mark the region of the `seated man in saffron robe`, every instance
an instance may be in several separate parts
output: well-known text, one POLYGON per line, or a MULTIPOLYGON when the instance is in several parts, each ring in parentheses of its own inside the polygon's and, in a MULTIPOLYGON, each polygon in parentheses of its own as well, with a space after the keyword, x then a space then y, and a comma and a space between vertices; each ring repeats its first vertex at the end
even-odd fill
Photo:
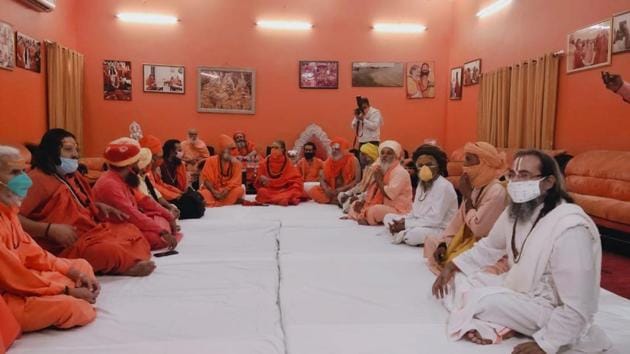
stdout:
POLYGON ((258 167, 259 157, 255 144, 248 140, 245 133, 241 131, 232 134, 237 148, 232 152, 234 156, 242 162, 246 172, 246 182, 248 187, 254 185, 256 177, 256 168, 258 167))
POLYGON ((104 155, 110 169, 101 176, 94 186, 94 194, 97 201, 106 203, 115 207, 128 215, 128 221, 139 228, 149 243, 152 250, 167 248, 173 249, 177 246, 175 220, 172 214, 164 208, 154 208, 155 202, 149 198, 137 200, 135 193, 139 185, 138 168, 137 164, 140 156, 140 147, 134 140, 127 138, 121 138, 110 143, 105 150, 104 155))
POLYGON ((189 181, 187 177, 187 173, 186 166, 183 160, 183 152, 181 144, 179 140, 171 139, 165 142, 162 149, 163 153, 163 161, 159 168, 161 180, 166 184, 176 188, 180 191, 185 191, 189 186, 189 181))
POLYGON ((447 155, 439 147, 429 144, 423 144, 413 154, 413 163, 418 172, 420 182, 414 198, 412 210, 408 215, 389 214, 385 216, 384 223, 385 227, 392 235, 394 244, 405 243, 412 246, 423 245, 426 237, 430 235, 438 235, 442 233, 454 216, 458 208, 457 194, 451 182, 446 179, 448 175, 447 168, 447 155))
POLYGON ((372 165, 379 159, 378 150, 378 146, 370 143, 364 143, 359 150, 359 162, 363 169, 361 182, 348 191, 339 193, 337 197, 339 204, 342 208, 344 214, 348 214, 351 204, 358 200, 364 200, 366 192, 372 181, 372 173, 373 175, 372 165))
POLYGON ((324 162, 316 156, 316 145, 311 142, 306 142, 303 147, 303 158, 298 161, 297 166, 300 172, 302 177, 305 182, 318 182, 320 179, 320 172, 323 170, 324 162))
POLYGON ((212 207, 218 207, 232 205, 242 201, 245 191, 242 185, 242 166, 240 162, 232 156, 231 151, 236 147, 233 139, 226 135, 221 135, 219 138, 218 151, 219 155, 208 158, 205 164, 200 177, 200 192, 203 196, 207 206, 212 207))
POLYGON ((153 156, 151 152, 148 148, 143 147, 140 151, 140 156, 138 162, 139 173, 138 171, 139 183, 138 190, 141 195, 150 197, 171 213, 175 219, 178 219, 180 215, 179 209, 173 204, 164 199, 159 191, 155 188, 153 180, 150 177, 150 168, 153 161, 153 156))
POLYGON ((412 208, 412 191, 411 180, 408 173, 400 163, 403 152, 402 148, 398 142, 389 140, 380 144, 379 149, 380 158, 372 167, 373 173, 372 182, 368 188, 365 200, 357 200, 352 204, 348 216, 362 225, 377 225, 383 222, 385 215, 390 214, 396 214, 403 215, 409 213, 412 208))
POLYGON ((163 156, 162 142, 157 137, 150 135, 145 135, 140 141, 141 147, 148 148, 152 154, 152 162, 149 170, 147 174, 148 177, 157 191, 162 195, 164 199, 171 203, 182 197, 183 191, 174 186, 164 183, 161 177, 160 168, 164 161, 163 156))
POLYGON ((331 141, 331 156, 325 161, 323 170, 320 174, 320 185, 311 189, 308 193, 309 197, 318 203, 325 204, 338 204, 337 196, 341 193, 349 190, 358 184, 361 178, 361 171, 358 159, 348 151, 350 145, 344 138, 336 138, 331 141))
MULTIPOLYGON (((464 172, 460 180, 459 190, 462 194, 463 200, 458 211, 442 234, 428 236, 425 240, 424 255, 427 259, 429 268, 435 273, 439 273, 443 266, 457 256, 470 248, 479 240, 487 235, 501 213, 505 208, 507 201, 507 196, 505 188, 497 178, 506 171, 504 154, 498 152, 496 148, 490 144, 485 142, 467 143, 464 148, 465 153, 464 172)), ((506 270, 496 269, 499 273, 506 270)))
POLYGON ((257 195, 256 199, 259 203, 274 204, 285 206, 292 205, 296 205, 300 203, 304 194, 303 181, 301 175, 297 169, 290 161, 287 155, 285 142, 278 140, 273 143, 271 147, 271 154, 261 162, 258 168, 258 177, 255 184, 257 191, 257 195))
MULTIPOLYGON (((19 207, 33 182, 24 172, 26 164, 17 149, 0 145, 0 294, 14 318, 23 332, 36 331, 51 327, 66 329, 89 324, 97 317, 93 306, 100 292, 100 287, 89 264, 83 259, 71 259, 58 258, 42 249, 22 228, 18 216, 19 207)), ((0 323, 0 334, 9 329, 10 323, 0 323)))
POLYGON ((187 138, 181 142, 181 146, 183 153, 182 159, 186 166, 191 184, 196 185, 198 182, 200 170, 198 166, 200 162, 206 159, 210 156, 206 143, 198 138, 198 131, 195 128, 189 129, 187 138))
POLYGON ((84 258, 90 263, 96 273, 103 274, 138 276, 145 276, 151 273, 155 267, 152 261, 149 245, 138 228, 126 221, 126 215, 118 210, 104 203, 96 202, 90 186, 77 170, 78 162, 78 147, 74 135, 62 129, 50 129, 42 138, 39 146, 33 158, 33 168, 29 175, 33 182, 33 186, 21 205, 20 218, 24 228, 32 235, 43 248, 57 256, 65 258, 84 258), (114 217, 119 223, 104 222, 109 217, 114 217))
POLYGON ((550 156, 538 150, 524 150, 517 152, 508 176, 508 191, 511 201, 509 207, 504 210, 488 234, 471 248, 447 263, 433 285, 433 294, 441 300, 450 313, 447 325, 447 334, 451 340, 464 339, 480 345, 498 343, 518 333, 528 337, 528 341, 517 345, 511 353, 518 354, 571 353, 606 353, 612 345, 605 332, 595 324, 600 292, 601 261, 602 255, 600 235, 597 227, 592 220, 572 199, 564 187, 563 177, 555 160, 550 156), (507 259, 509 270, 501 275, 489 275, 483 270, 501 259, 507 259))

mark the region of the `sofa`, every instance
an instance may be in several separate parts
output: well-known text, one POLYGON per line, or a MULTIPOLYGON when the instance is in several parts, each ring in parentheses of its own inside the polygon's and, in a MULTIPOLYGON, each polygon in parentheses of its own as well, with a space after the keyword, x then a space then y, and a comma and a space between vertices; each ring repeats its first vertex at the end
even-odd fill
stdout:
POLYGON ((575 200, 593 219, 599 226, 625 233, 630 233, 630 151, 604 151, 600 150, 581 153, 574 157, 568 164, 565 170, 567 189, 575 200))

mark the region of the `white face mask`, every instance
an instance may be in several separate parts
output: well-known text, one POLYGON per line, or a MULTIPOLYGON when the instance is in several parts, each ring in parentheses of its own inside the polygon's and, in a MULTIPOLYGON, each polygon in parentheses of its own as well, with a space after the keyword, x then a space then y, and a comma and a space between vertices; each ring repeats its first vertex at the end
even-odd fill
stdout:
POLYGON ((541 195, 540 182, 545 179, 543 178, 536 180, 521 181, 515 182, 510 181, 508 184, 507 190, 510 197, 514 203, 519 204, 528 202, 537 198, 541 195))
POLYGON ((176 154, 176 156, 178 159, 182 159, 183 157, 183 153, 182 151, 178 151, 176 154))

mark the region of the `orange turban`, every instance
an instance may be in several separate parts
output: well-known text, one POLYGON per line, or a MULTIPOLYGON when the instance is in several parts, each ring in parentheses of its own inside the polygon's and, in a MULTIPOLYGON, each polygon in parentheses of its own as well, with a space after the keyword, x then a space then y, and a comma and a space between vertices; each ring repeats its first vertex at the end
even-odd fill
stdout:
POLYGON ((345 151, 349 149, 350 145, 350 143, 345 139, 341 137, 336 137, 331 140, 331 146, 337 144, 339 144, 342 151, 345 151))
POLYGON ((140 143, 141 147, 145 147, 147 148, 155 155, 159 154, 162 150, 162 144, 160 140, 156 137, 151 135, 145 135, 140 141, 140 143))
POLYGON ((235 147, 235 143, 233 139, 227 135, 223 134, 219 136, 218 146, 219 152, 222 152, 227 149, 231 149, 235 147))
POLYGON ((115 142, 115 141, 107 145, 104 153, 104 157, 108 164, 119 167, 124 167, 129 166, 137 162, 140 158, 140 148, 138 145, 125 142, 115 142))
POLYGON ((480 163, 478 165, 470 166, 464 166, 463 170, 470 177, 473 187, 480 188, 487 185, 505 171, 506 167, 504 153, 499 153, 497 149, 492 145, 486 142, 479 142, 475 143, 467 143, 464 147, 464 152, 476 155, 479 159, 480 163))

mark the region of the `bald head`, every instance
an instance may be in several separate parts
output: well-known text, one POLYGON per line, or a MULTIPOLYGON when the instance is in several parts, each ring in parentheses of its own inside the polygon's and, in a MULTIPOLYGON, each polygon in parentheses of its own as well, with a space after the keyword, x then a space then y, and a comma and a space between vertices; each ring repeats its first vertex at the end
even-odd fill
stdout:
POLYGON ((22 174, 26 166, 24 158, 21 155, 18 149, 8 146, 0 145, 0 203, 7 205, 19 206, 27 191, 31 184, 30 179, 25 174, 23 177, 18 183, 13 183, 9 182, 14 178, 22 174))
POLYGON ((4 145, 0 145, 0 174, 4 174, 10 172, 10 170, 18 168, 22 171, 26 166, 26 164, 23 157, 21 155, 19 150, 13 147, 4 145))
POLYGON ((198 130, 194 128, 192 128, 188 130, 188 138, 192 141, 196 141, 198 137, 198 130))

